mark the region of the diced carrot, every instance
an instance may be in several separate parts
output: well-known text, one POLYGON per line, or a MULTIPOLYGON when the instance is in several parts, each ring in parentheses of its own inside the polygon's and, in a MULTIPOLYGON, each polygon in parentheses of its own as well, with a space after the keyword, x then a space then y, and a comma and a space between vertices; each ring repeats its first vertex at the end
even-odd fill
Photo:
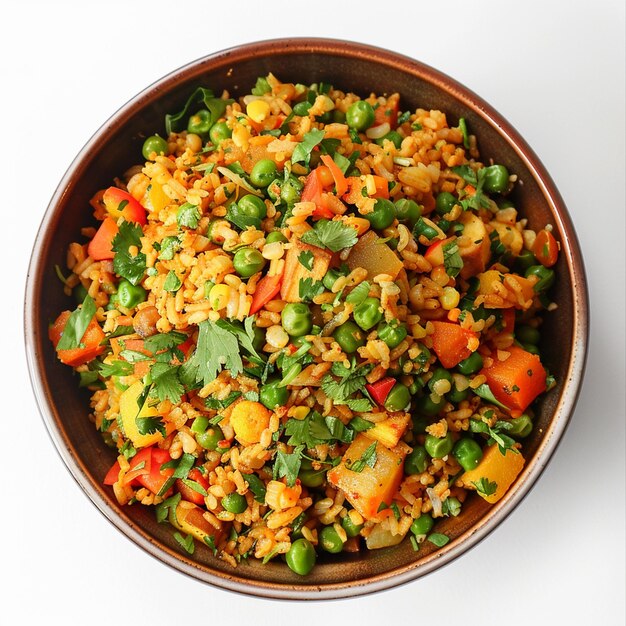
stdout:
POLYGON ((341 170, 330 155, 322 155, 321 159, 325 165, 329 168, 335 183, 336 191, 337 196, 341 197, 345 194, 348 188, 348 184, 345 176, 341 170))
POLYGON ((386 122, 389 123, 391 128, 393 129, 397 127, 397 123, 399 106, 399 97, 395 94, 394 94, 387 99, 387 103, 384 105, 380 105, 374 109, 375 118, 373 126, 378 126, 386 122))
POLYGON ((327 207, 322 193, 324 189, 320 168, 318 167, 310 172, 305 182, 305 185, 301 195, 301 202, 313 202, 317 205, 312 215, 313 219, 319 219, 323 218, 330 219, 334 218, 334 213, 327 207))
POLYGON ((298 239, 292 241, 285 257, 285 263, 283 275, 284 277, 280 288, 281 298, 288 302, 300 302, 300 281, 310 279, 313 281, 321 281, 329 270, 332 254, 328 251, 305 243, 298 239), (304 252, 313 253, 313 264, 310 270, 305 267, 299 260, 300 255, 304 252))
MULTIPOLYGON (((356 204, 357 200, 363 197, 362 190, 366 183, 359 175, 354 177, 347 177, 346 182, 348 186, 348 191, 341 196, 343 200, 350 204, 356 204)), ((375 193, 369 197, 378 198, 389 198, 388 181, 384 178, 377 175, 372 175, 375 186, 375 193)))
POLYGON ((116 221, 110 217, 106 217, 90 242, 88 246, 88 253, 91 258, 96 261, 100 260, 113 259, 115 254, 112 248, 113 240, 119 231, 116 221))
POLYGON ((465 472, 460 479, 464 486, 470 487, 482 479, 496 485, 494 493, 488 495, 478 491, 479 495, 489 503, 494 503, 501 499, 522 470, 525 460, 520 452, 516 453, 508 449, 504 455, 500 451, 496 443, 485 449, 480 463, 474 468, 465 472))
MULTIPOLYGON (((57 350, 57 355, 60 361, 73 367, 86 363, 94 359, 104 351, 106 347, 101 343, 105 339, 105 335, 95 318, 90 321, 87 327, 82 338, 80 347, 62 350, 57 350)), ((49 329, 49 337, 56 349, 56 347, 60 340, 67 322, 71 314, 71 311, 63 311, 49 329)))
POLYGON ((541 393, 546 390, 546 372, 539 357, 516 346, 512 346, 506 350, 510 356, 502 361, 495 357, 491 365, 482 369, 480 373, 486 377, 486 381, 496 399, 509 409, 513 418, 521 415, 524 411, 535 399, 541 393))
POLYGON ((116 460, 109 470, 105 476, 103 480, 103 484, 108 485, 112 485, 118 481, 118 477, 121 469, 119 462, 116 460))
POLYGON ((468 329, 463 328, 458 324, 448 322, 436 321, 432 321, 434 331, 432 335, 433 349, 442 365, 446 368, 450 368, 454 367, 461 361, 471 355, 472 351, 469 345, 471 341, 476 340, 476 334, 468 329))
POLYGON ((283 274, 279 274, 277 275, 267 275, 260 280, 256 287, 249 312, 251 316, 257 312, 270 301, 280 292, 283 274))
POLYGON ((531 250, 539 262, 546 267, 551 267, 557 262, 558 258, 559 248, 558 243, 550 231, 544 229, 538 232, 531 250))
MULTIPOLYGON (((204 505, 204 497, 202 493, 192 488, 181 479, 177 479, 175 485, 176 485, 176 489, 181 495, 183 499, 194 503, 201 506, 204 505)), ((189 472, 188 479, 196 483, 206 491, 207 491, 210 485, 209 481, 199 469, 195 468, 189 472)))
POLYGON ((116 187, 110 187, 103 193, 103 201, 109 215, 116 221, 122 216, 125 221, 135 222, 145 226, 147 220, 145 208, 132 196, 128 193, 116 187))

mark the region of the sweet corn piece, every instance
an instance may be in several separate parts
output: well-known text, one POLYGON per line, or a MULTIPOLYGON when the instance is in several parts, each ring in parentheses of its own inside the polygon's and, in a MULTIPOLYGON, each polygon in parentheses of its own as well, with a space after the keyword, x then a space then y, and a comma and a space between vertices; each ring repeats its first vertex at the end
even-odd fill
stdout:
POLYGON ((262 100, 254 100, 247 105, 246 113, 253 121, 257 123, 261 123, 267 118, 270 113, 270 106, 266 101, 262 100))

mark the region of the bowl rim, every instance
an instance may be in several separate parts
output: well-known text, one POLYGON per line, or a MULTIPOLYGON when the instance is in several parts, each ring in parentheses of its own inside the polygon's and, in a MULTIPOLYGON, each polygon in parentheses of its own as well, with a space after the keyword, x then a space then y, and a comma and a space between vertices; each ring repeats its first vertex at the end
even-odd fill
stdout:
POLYGON ((552 179, 536 154, 511 124, 481 97, 448 75, 420 61, 389 50, 353 41, 325 38, 298 37, 261 40, 224 49, 199 58, 170 72, 145 88, 123 105, 98 128, 72 161, 55 190, 41 221, 33 246, 26 280, 24 306, 24 332, 26 356, 30 379, 39 412, 55 448, 71 475, 97 509, 128 539, 165 564, 195 579, 229 591, 270 599, 310 600, 335 599, 360 596, 402 585, 430 573, 451 562, 483 540, 513 512, 539 478, 555 452, 571 419, 580 390, 587 357, 589 310, 587 286, 581 250, 566 206, 552 179), (139 527, 121 510, 114 509, 95 486, 86 467, 69 445, 56 421, 42 368, 41 345, 45 338, 40 335, 36 313, 39 309, 38 285, 43 270, 40 252, 48 228, 59 209, 59 203, 70 189, 75 170, 87 159, 101 137, 109 133, 129 115, 149 102, 158 91, 167 91, 177 83, 199 76, 207 68, 225 67, 252 56, 268 56, 278 52, 282 56, 306 53, 365 59, 424 79, 461 102, 488 123, 518 155, 540 188, 567 243, 562 251, 572 280, 572 296, 574 316, 572 323, 572 350, 562 393, 549 426, 534 455, 535 460, 522 479, 477 523, 448 544, 419 562, 396 567, 362 580, 312 585, 275 583, 255 580, 217 570, 210 571, 186 556, 161 544, 139 527))

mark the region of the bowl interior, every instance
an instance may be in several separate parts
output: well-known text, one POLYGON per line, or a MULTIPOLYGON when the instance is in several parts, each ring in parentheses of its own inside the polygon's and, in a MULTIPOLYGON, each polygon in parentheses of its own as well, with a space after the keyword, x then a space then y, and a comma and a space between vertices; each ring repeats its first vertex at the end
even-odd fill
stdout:
POLYGON ((105 515, 134 541, 168 564, 205 581, 231 589, 267 596, 299 598, 334 597, 369 592, 417 577, 458 556, 493 529, 521 499, 542 470, 562 434, 573 406, 584 362, 586 329, 586 299, 580 254, 567 213, 551 181, 532 152, 500 116, 474 94, 434 70, 409 59, 366 46, 323 40, 289 40, 249 45, 219 53, 196 62, 154 84, 122 108, 93 137, 69 169, 52 200, 36 241, 28 283, 25 314, 28 356, 36 395, 54 442, 74 477, 105 515), (401 109, 430 108, 445 111, 452 126, 464 116, 472 132, 477 134, 482 158, 504 164, 520 178, 513 200, 535 229, 551 222, 562 247, 553 296, 560 308, 546 316, 544 336, 551 339, 542 346, 543 359, 560 384, 538 406, 537 426, 525 444, 527 464, 514 489, 494 507, 474 497, 458 518, 449 519, 439 528, 453 539, 443 550, 426 543, 416 554, 407 540, 398 547, 359 555, 323 560, 305 580, 294 575, 281 563, 243 563, 235 570, 213 556, 206 547, 198 546, 192 559, 181 552, 168 525, 157 525, 152 511, 145 507, 118 507, 111 491, 100 484, 116 453, 105 446, 89 419, 88 393, 77 389, 77 378, 57 360, 47 336, 47 326, 61 310, 75 307, 63 294, 53 267, 63 267, 68 243, 83 240, 79 229, 92 221, 89 200, 95 191, 110 184, 113 178, 139 161, 144 137, 163 130, 164 114, 179 110, 192 90, 199 85, 211 87, 217 94, 224 88, 234 97, 247 92, 259 76, 272 72, 285 81, 308 83, 324 81, 364 96, 375 90, 378 94, 401 93, 401 109))

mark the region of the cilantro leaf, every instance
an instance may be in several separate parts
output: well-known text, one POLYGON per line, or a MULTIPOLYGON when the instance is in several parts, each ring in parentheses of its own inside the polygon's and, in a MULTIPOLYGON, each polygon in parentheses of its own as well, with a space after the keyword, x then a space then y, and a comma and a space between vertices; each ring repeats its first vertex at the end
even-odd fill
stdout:
POLYGON ((479 386, 473 390, 475 394, 487 401, 507 411, 508 413, 508 408, 496 399, 492 391, 486 382, 479 386))
POLYGON ((184 537, 179 532, 175 532, 173 536, 182 548, 191 555, 194 553, 195 547, 193 536, 189 534, 184 537))
POLYGON ((71 313, 64 326, 61 337, 56 348, 57 351, 62 350, 78 348, 88 326, 95 315, 96 309, 95 301, 87 294, 82 304, 75 310, 71 313))
POLYGON ((461 257, 458 244, 454 240, 443 244, 442 249, 443 252, 444 266, 446 273, 451 277, 456 277, 463 267, 464 263, 461 257))
POLYGON ((314 255, 310 250, 305 250, 300 253, 298 257, 299 263, 308 270, 312 271, 313 267, 314 255))
POLYGON ((273 475, 274 480, 285 477, 287 480, 287 485, 291 487, 295 484, 300 470, 302 455, 304 448, 303 444, 296 447, 292 453, 286 453, 278 449, 274 462, 273 475))
POLYGON ((146 258, 145 254, 138 252, 134 257, 129 251, 131 247, 136 247, 139 251, 141 248, 141 237, 143 233, 141 226, 123 220, 119 226, 119 231, 112 241, 112 249, 114 253, 113 266, 115 272, 121 277, 126 279, 134 285, 137 285, 143 277, 146 269, 146 258))
POLYGON ((442 547, 446 545, 451 539, 446 535, 441 533, 431 533, 427 538, 428 541, 438 547, 442 547))
POLYGON ((220 411, 226 408, 242 395, 241 391, 232 390, 229 394, 225 399, 219 400, 213 397, 207 397, 205 400, 205 406, 209 409, 220 411))
POLYGON ((156 505, 155 510, 155 515, 157 523, 161 523, 167 520, 170 509, 174 512, 176 508, 182 497, 180 493, 176 493, 176 494, 156 505))
POLYGON ((113 376, 127 376, 133 373, 134 369, 133 364, 125 360, 116 360, 109 364, 104 363, 98 364, 98 372, 105 378, 109 378, 113 376))
POLYGON ((477 492, 483 497, 492 495, 496 492, 498 484, 483 477, 478 480, 471 483, 476 487, 477 492))
POLYGON ((182 227, 187 227, 193 229, 197 228, 201 215, 199 207, 196 205, 187 202, 180 206, 177 211, 176 218, 177 224, 182 227))
POLYGON ((161 362, 156 362, 150 369, 150 379, 153 384, 150 395, 157 398, 161 401, 168 399, 175 404, 179 402, 184 392, 184 388, 180 381, 178 376, 179 366, 172 366, 167 363, 161 362))
POLYGON ((298 287, 299 291, 298 293, 301 300, 305 302, 313 300, 317 296, 324 292, 324 286, 322 281, 317 281, 310 277, 306 278, 300 278, 298 287))
POLYGON ((167 434, 163 422, 160 416, 144 417, 137 416, 135 420, 138 430, 141 435, 150 435, 159 432, 165 438, 167 434))
POLYGON ((263 481, 255 474, 251 474, 241 473, 247 483, 250 490, 253 494, 256 501, 262 504, 265 504, 266 487, 263 481))
POLYGON ((367 466, 374 468, 377 460, 377 455, 376 451, 377 443, 375 440, 363 453, 359 459, 353 461, 349 460, 345 463, 346 468, 354 472, 359 473, 367 466))
POLYGON ((181 279, 179 278, 174 270, 170 270, 163 284, 163 289, 171 293, 174 293, 178 291, 182 285, 181 279))
POLYGON ((356 231, 353 227, 347 225, 340 221, 321 219, 315 223, 314 228, 304 233, 301 237, 301 241, 315 246, 321 248, 327 248, 333 252, 337 252, 345 248, 351 247, 357 243, 358 239, 356 231))
POLYGON ((237 336, 210 320, 205 320, 199 324, 199 331, 197 344, 194 353, 181 367, 182 382, 191 388, 195 383, 208 384, 214 380, 223 368, 229 370, 232 377, 234 378, 243 372, 243 366, 237 336))
POLYGON ((240 323, 236 322, 232 322, 224 319, 217 320, 216 326, 235 335, 241 347, 260 363, 265 363, 265 359, 259 355, 253 345, 254 339, 254 316, 246 318, 242 327, 240 323))
POLYGON ((323 130, 313 129, 303 136, 303 140, 296 147, 293 152, 291 161, 293 163, 304 162, 308 167, 311 153, 315 147, 321 142, 324 137, 325 133, 323 130))
POLYGON ((176 331, 172 331, 167 333, 158 333, 149 337, 144 340, 144 348, 154 355, 162 351, 169 351, 187 340, 188 336, 184 333, 176 331))
POLYGON ((174 258, 175 253, 179 250, 181 246, 181 242, 179 236, 166 236, 162 241, 160 245, 160 252, 158 258, 161 260, 170 260, 174 258))

